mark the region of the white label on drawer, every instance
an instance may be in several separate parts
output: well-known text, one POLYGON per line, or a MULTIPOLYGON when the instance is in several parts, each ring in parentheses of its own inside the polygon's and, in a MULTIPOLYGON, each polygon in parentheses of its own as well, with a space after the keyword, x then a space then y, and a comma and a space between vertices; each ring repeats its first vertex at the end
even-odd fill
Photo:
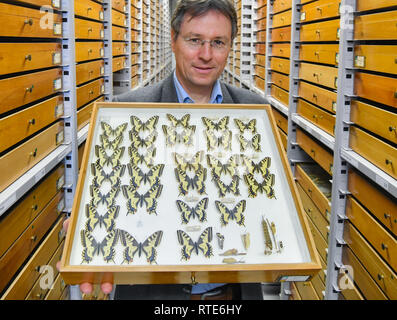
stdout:
POLYGON ((105 12, 101 11, 99 13, 99 19, 102 20, 104 19, 104 13, 105 12))
POLYGON ((332 110, 336 112, 337 106, 337 104, 334 100, 332 103, 332 110))
POLYGON ((280 276, 277 281, 278 282, 304 282, 309 280, 310 276, 280 276))
POLYGON ((104 36, 104 30, 102 30, 104 29, 100 30, 100 36, 103 40, 104 36))
POLYGON ((100 48, 100 56, 103 57, 104 55, 104 49, 102 48, 100 48))
POLYGON ((64 113, 64 105, 65 104, 62 103, 58 104, 55 108, 55 117, 57 118, 63 115, 64 113))
POLYGON ((304 12, 302 12, 300 18, 301 21, 304 21, 306 18, 306 13, 304 12))
POLYGON ((56 134, 56 143, 57 145, 63 142, 64 140, 64 132, 63 130, 61 131, 60 132, 56 134))
POLYGON ((336 53, 335 56, 335 60, 336 64, 339 64, 339 53, 336 53))
POLYGON ((104 75, 104 67, 101 67, 100 70, 100 74, 103 75, 104 75))
POLYGON ((61 189, 63 186, 65 182, 65 176, 63 175, 60 177, 59 177, 56 183, 56 186, 57 190, 61 189))
POLYGON ((52 7, 56 8, 60 8, 60 0, 52 0, 52 7))
POLYGON ((62 24, 54 23, 53 27, 54 33, 54 35, 61 35, 62 33, 62 24))
POLYGON ((375 179, 377 183, 381 186, 386 190, 388 191, 389 187, 389 183, 384 179, 378 175, 376 175, 376 179, 375 179))
POLYGON ((63 197, 58 204, 57 207, 58 213, 61 213, 62 211, 65 207, 65 201, 63 197))
POLYGON ((55 52, 57 53, 53 53, 53 64, 56 65, 61 63, 61 57, 62 57, 60 52, 55 52))
POLYGON ((4 201, 0 206, 0 214, 4 213, 5 211, 15 203, 17 199, 16 198, 16 193, 14 193, 4 201))
POLYGON ((340 28, 338 28, 337 31, 337 36, 336 34, 337 39, 340 39, 340 28))
POLYGON ((57 78, 59 79, 55 79, 53 83, 54 89, 54 90, 58 90, 62 89, 62 78, 57 78))
POLYGON ((103 95, 105 91, 105 87, 103 84, 101 87, 101 92, 103 95))
POLYGON ((361 56, 357 55, 356 57, 355 55, 355 59, 354 61, 355 67, 365 67, 365 56, 361 56))
POLYGON ((123 7, 124 12, 127 12, 127 8, 128 7, 124 6, 123 7))
POLYGON ((40 170, 35 176, 35 181, 36 183, 39 182, 46 173, 46 168, 44 168, 40 170))

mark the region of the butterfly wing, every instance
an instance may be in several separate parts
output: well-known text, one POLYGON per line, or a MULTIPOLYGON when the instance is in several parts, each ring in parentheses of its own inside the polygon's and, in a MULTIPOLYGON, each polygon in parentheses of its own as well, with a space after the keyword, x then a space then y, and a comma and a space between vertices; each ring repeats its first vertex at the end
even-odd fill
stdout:
POLYGON ((213 131, 205 131, 205 133, 207 140, 207 151, 212 151, 217 148, 218 144, 218 140, 213 131))
POLYGON ((139 188, 141 183, 143 179, 143 175, 141 169, 137 166, 130 163, 128 165, 127 163, 128 170, 131 177, 130 181, 130 185, 135 188, 139 188))
POLYGON ((174 116, 170 114, 166 114, 167 118, 171 121, 172 126, 175 127, 179 125, 180 125, 186 128, 187 127, 189 126, 190 116, 190 114, 188 114, 184 115, 181 119, 178 119, 174 116))
POLYGON ((213 236, 212 231, 212 227, 207 227, 200 236, 197 242, 197 245, 199 249, 204 255, 207 258, 209 258, 214 255, 213 254, 212 245, 211 247, 210 243, 212 240, 213 236))
POLYGON ((144 127, 146 130, 153 131, 156 129, 156 126, 158 122, 159 118, 159 116, 155 115, 157 116, 152 116, 152 117, 148 119, 144 125, 144 127))
POLYGON ((261 173, 264 178, 268 176, 269 176, 270 173, 268 169, 270 167, 271 163, 271 159, 270 157, 266 157, 260 161, 256 167, 258 172, 261 173))
POLYGON ((200 222, 202 222, 207 221, 206 210, 208 206, 208 201, 209 201, 208 197, 206 197, 199 201, 199 202, 195 207, 193 211, 193 216, 197 217, 200 222))
POLYGON ((112 232, 110 231, 114 230, 115 224, 115 220, 117 217, 118 216, 120 207, 118 206, 111 206, 103 216, 100 216, 100 226, 101 228, 103 223, 105 227, 107 231, 108 232, 112 232))
POLYGON ((261 150, 260 144, 261 138, 260 134, 256 134, 252 139, 251 143, 252 147, 256 152, 260 152, 261 150))
POLYGON ((139 244, 134 237, 130 235, 127 231, 123 230, 120 230, 120 240, 123 246, 124 246, 123 257, 124 259, 122 263, 126 262, 129 263, 133 262, 134 257, 135 255, 139 250, 139 244))
POLYGON ((138 208, 138 204, 140 200, 140 197, 135 188, 131 186, 127 186, 126 185, 122 186, 123 195, 127 198, 127 215, 131 213, 131 214, 135 214, 137 212, 138 208))
POLYGON ((192 216, 193 216, 193 209, 184 202, 180 200, 177 200, 176 202, 178 210, 181 212, 181 216, 182 222, 183 224, 187 224, 192 216))
POLYGON ((87 204, 86 207, 86 217, 88 218, 85 225, 85 229, 90 232, 92 232, 98 223, 100 223, 100 217, 96 209, 96 207, 89 204, 87 204))
POLYGON ((143 125, 142 121, 139 118, 135 116, 131 116, 130 119, 130 121, 132 125, 132 130, 136 132, 138 132, 142 129, 143 125))
POLYGON ((212 173, 219 177, 220 177, 223 170, 223 164, 216 158, 210 154, 207 154, 207 162, 210 168, 212 168, 212 173))
POLYGON ((89 232, 83 229, 82 231, 81 229, 80 235, 81 243, 83 247, 82 256, 82 263, 90 263, 93 259, 94 255, 96 254, 99 249, 99 244, 89 232))
POLYGON ((248 186, 248 196, 251 198, 253 198, 257 196, 257 192, 259 188, 258 182, 257 182, 254 177, 251 173, 247 173, 249 174, 244 175, 244 180, 245 182, 248 186))
POLYGON ((156 263, 157 253, 156 248, 160 243, 162 238, 163 232, 164 231, 158 231, 149 236, 149 238, 142 243, 142 251, 145 253, 147 260, 150 264, 155 263, 156 263))
POLYGON ((231 212, 232 213, 231 218, 237 221, 236 222, 236 223, 241 226, 241 225, 244 226, 245 218, 243 214, 246 208, 246 200, 241 200, 234 208, 231 212))
POLYGON ((200 195, 205 194, 206 194, 205 187, 206 174, 206 170, 208 169, 204 168, 198 171, 197 170, 195 177, 193 178, 194 180, 194 186, 196 187, 197 191, 200 195))
POLYGON ((150 169, 149 171, 146 175, 146 179, 149 183, 150 186, 152 186, 160 181, 160 178, 163 172, 165 165, 163 164, 158 164, 150 169))
POLYGON ((220 143, 218 143, 223 149, 227 150, 231 150, 232 134, 233 133, 229 130, 224 130, 222 134, 220 139, 220 143))
POLYGON ((107 178, 107 176, 105 172, 98 162, 94 162, 96 163, 91 163, 91 172, 94 177, 93 180, 93 185, 99 188, 102 184, 107 178))
POLYGON ((163 185, 159 184, 155 184, 144 194, 143 198, 146 205, 146 209, 149 214, 153 213, 157 215, 156 209, 157 207, 157 199, 160 195, 162 191, 163 187, 163 185))
POLYGON ((176 143, 177 138, 177 134, 175 128, 165 125, 163 125, 162 128, 165 135, 166 140, 165 140, 167 148, 169 146, 173 147, 176 143))
POLYGON ((97 207, 99 203, 105 203, 105 196, 101 194, 99 188, 92 185, 93 186, 90 186, 91 201, 90 203, 93 207, 97 207))
POLYGON ((188 193, 191 182, 189 177, 187 177, 186 172, 177 168, 175 168, 175 173, 178 183, 179 181, 178 189, 180 193, 178 194, 181 195, 185 195, 188 193))
POLYGON ((229 209, 221 202, 217 200, 216 199, 215 204, 216 206, 221 215, 220 218, 221 224, 222 226, 226 226, 229 222, 230 214, 229 209))
POLYGON ((186 261, 190 259, 191 255, 192 252, 194 248, 194 244, 189 235, 183 231, 181 230, 177 230, 177 235, 179 244, 182 245, 181 252, 181 260, 185 260, 186 261))
POLYGON ((116 229, 107 234, 107 235, 100 245, 100 249, 104 259, 108 264, 111 260, 112 261, 114 262, 115 252, 115 248, 114 248, 117 242, 118 238, 118 230, 116 229))

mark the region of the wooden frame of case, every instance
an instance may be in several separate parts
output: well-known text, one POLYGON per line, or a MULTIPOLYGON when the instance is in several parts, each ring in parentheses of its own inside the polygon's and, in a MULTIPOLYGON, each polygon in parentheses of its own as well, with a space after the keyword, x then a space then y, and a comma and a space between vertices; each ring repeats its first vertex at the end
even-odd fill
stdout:
POLYGON ((263 110, 267 113, 277 147, 277 151, 282 161, 282 165, 297 212, 302 231, 308 250, 310 262, 298 263, 239 264, 233 264, 213 265, 209 264, 197 265, 121 265, 115 266, 71 265, 70 262, 74 236, 76 231, 79 209, 84 185, 84 178, 87 172, 89 155, 91 151, 94 132, 97 121, 98 109, 103 108, 157 108, 187 110, 208 108, 208 105, 194 104, 148 103, 114 103, 96 102, 93 110, 82 163, 73 206, 72 213, 61 262, 60 271, 64 280, 68 284, 79 284, 85 282, 96 283, 111 282, 117 284, 151 284, 174 283, 210 283, 225 282, 229 283, 244 282, 306 281, 321 270, 320 260, 309 227, 297 189, 275 122, 270 105, 233 105, 223 104, 215 106, 218 110, 229 109, 240 109, 263 110))

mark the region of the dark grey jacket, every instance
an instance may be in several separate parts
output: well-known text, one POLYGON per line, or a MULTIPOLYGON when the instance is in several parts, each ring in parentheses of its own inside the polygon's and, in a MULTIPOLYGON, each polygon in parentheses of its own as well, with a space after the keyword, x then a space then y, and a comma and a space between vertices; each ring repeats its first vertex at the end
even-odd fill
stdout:
MULTIPOLYGON (((173 79, 173 72, 171 75, 155 85, 144 87, 121 94, 114 97, 114 101, 119 102, 158 102, 179 103, 173 79)), ((267 100, 259 95, 248 90, 235 87, 221 82, 221 88, 223 96, 223 104, 268 104, 267 100)))

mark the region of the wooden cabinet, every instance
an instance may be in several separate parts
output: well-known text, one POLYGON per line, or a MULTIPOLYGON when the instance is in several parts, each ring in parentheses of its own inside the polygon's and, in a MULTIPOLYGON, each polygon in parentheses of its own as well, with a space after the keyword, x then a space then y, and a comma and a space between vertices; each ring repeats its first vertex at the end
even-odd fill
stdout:
POLYGON ((397 26, 395 22, 396 21, 397 11, 389 11, 385 12, 363 15, 355 16, 354 39, 359 40, 392 40, 397 39, 397 26))
POLYGON ((272 44, 271 47, 271 51, 272 51, 271 55, 274 56, 278 57, 289 58, 290 56, 290 44, 288 43, 279 43, 275 44, 272 44))
POLYGON ((92 21, 83 19, 75 18, 75 35, 76 39, 102 40, 104 37, 104 27, 103 23, 97 22, 92 21))
POLYGON ((337 68, 320 65, 307 63, 300 63, 299 78, 316 84, 319 84, 333 89, 337 89, 337 82, 338 70, 337 68))
POLYGON ((112 10, 112 24, 115 25, 123 27, 127 27, 127 23, 126 16, 125 14, 120 12, 116 10, 112 10))
POLYGON ((397 46, 393 45, 356 45, 354 49, 354 54, 355 58, 354 62, 354 66, 359 69, 381 72, 393 74, 397 74, 397 46))
POLYGON ((77 108, 78 108, 98 97, 104 93, 104 82, 103 78, 102 78, 86 84, 78 88, 77 88, 76 92, 77 98, 77 108))
POLYGON ((104 46, 103 42, 76 42, 75 46, 76 48, 76 62, 80 62, 90 60, 99 59, 104 57, 104 46))
POLYGON ((339 8, 340 10, 340 0, 335 1, 333 0, 319 0, 303 6, 301 10, 300 22, 306 22, 329 18, 334 18, 340 15, 339 8))
POLYGON ((291 27, 289 26, 287 27, 286 27, 274 29, 271 30, 271 41, 274 42, 287 42, 291 41, 291 27))
POLYGON ((334 136, 335 122, 336 118, 335 115, 329 113, 299 98, 298 102, 297 111, 301 116, 309 121, 329 134, 334 136))
POLYGON ((89 62, 76 65, 76 85, 81 85, 81 84, 95 79, 103 76, 104 74, 104 61, 102 60, 97 60, 95 61, 89 62))
POLYGON ((74 6, 75 14, 76 16, 80 16, 86 18, 102 21, 103 21, 104 17, 104 13, 103 10, 102 5, 96 2, 89 0, 80 0, 74 2, 74 6))
POLYGON ((270 67, 271 69, 285 74, 289 74, 290 68, 290 64, 288 59, 285 59, 273 57, 271 58, 270 59, 270 67))
POLYGON ((336 113, 337 97, 337 93, 334 91, 328 90, 308 83, 300 80, 299 87, 299 96, 304 99, 329 111, 332 113, 336 113))
POLYGON ((271 71, 271 79, 272 83, 283 89, 287 91, 289 91, 289 78, 288 76, 277 72, 271 71))
POLYGON ((274 85, 272 85, 271 88, 271 95, 286 106, 288 106, 289 100, 289 93, 286 91, 274 85))
POLYGON ((301 26, 300 35, 300 40, 309 42, 320 41, 339 41, 339 34, 340 30, 339 26, 340 22, 338 18, 337 20, 331 20, 317 23, 313 24, 306 24, 301 26))
POLYGON ((314 44, 316 45, 310 44, 302 44, 300 48, 300 60, 309 62, 336 65, 338 64, 339 49, 339 45, 335 44, 314 44))
POLYGON ((276 14, 273 15, 273 22, 272 27, 274 28, 291 25, 291 10, 276 14))
POLYGON ((277 110, 273 108, 273 115, 275 119, 277 126, 281 129, 286 133, 288 133, 288 121, 287 117, 286 117, 278 111, 277 110))

